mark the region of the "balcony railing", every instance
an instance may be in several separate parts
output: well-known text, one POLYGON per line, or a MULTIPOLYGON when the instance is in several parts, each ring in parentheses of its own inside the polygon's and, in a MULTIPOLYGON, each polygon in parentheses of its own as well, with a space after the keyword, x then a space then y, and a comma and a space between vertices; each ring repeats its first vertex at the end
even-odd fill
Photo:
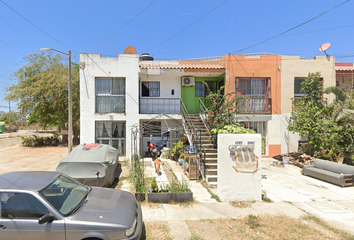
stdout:
MULTIPOLYGON (((237 114, 271 114, 272 112, 272 99, 270 98, 259 97, 249 96, 251 97, 240 98, 237 102, 237 110, 238 110, 237 114)), ((212 100, 210 99, 200 99, 200 101, 206 109, 212 104, 212 100)))
POLYGON ((140 114, 159 114, 163 113, 168 114, 180 114, 181 112, 181 100, 178 98, 153 98, 150 97, 146 98, 140 98, 139 111, 140 114))
POLYGON ((270 98, 256 97, 247 97, 249 98, 242 99, 241 98, 239 102, 237 102, 237 108, 239 112, 239 114, 271 114, 272 112, 272 99, 270 98))

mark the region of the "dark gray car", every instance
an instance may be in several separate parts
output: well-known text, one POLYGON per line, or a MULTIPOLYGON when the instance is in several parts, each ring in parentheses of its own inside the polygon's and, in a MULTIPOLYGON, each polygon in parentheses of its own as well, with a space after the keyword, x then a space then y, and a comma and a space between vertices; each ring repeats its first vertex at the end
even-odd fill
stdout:
POLYGON ((106 240, 111 239, 139 239, 141 235, 143 222, 142 216, 141 207, 132 194, 125 191, 96 187, 90 187, 82 184, 69 176, 56 172, 30 171, 24 172, 12 172, 0 175, 0 239, 63 239, 67 240, 74 239, 102 239, 106 240))

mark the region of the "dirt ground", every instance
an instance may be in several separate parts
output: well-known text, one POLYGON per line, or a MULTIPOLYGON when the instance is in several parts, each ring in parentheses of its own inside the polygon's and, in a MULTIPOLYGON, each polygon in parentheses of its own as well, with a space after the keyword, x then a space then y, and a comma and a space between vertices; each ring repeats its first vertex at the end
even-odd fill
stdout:
POLYGON ((68 150, 67 146, 56 146, 34 147, 11 146, 1 149, 0 150, 0 174, 13 171, 39 170, 41 171, 46 170, 54 171, 57 165, 61 159, 68 155, 68 150))

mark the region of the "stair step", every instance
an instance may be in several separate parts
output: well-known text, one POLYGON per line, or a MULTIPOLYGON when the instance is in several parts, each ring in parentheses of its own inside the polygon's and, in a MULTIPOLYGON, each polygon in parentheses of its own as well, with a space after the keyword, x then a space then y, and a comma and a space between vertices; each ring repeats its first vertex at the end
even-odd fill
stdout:
POLYGON ((210 158, 212 159, 205 159, 205 164, 212 164, 212 163, 216 164, 217 163, 217 159, 210 158))
POLYGON ((205 168, 209 170, 217 170, 217 164, 209 164, 209 163, 205 165, 205 168))
POLYGON ((209 183, 213 183, 211 182, 216 183, 217 181, 217 176, 206 176, 208 184, 209 183))
POLYGON ((210 170, 206 169, 205 170, 206 175, 217 175, 217 170, 215 169, 210 170))

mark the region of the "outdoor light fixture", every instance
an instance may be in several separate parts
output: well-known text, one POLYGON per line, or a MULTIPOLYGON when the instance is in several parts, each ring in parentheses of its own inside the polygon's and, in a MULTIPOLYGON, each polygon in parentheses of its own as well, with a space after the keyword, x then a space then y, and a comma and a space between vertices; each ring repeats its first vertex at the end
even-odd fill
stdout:
POLYGON ((40 48, 41 51, 52 51, 50 50, 56 51, 63 54, 67 55, 69 60, 68 65, 68 74, 69 78, 68 85, 68 93, 69 91, 68 98, 68 152, 70 153, 72 150, 73 145, 72 132, 72 96, 71 77, 71 50, 68 51, 68 53, 63 52, 53 48, 40 48))

